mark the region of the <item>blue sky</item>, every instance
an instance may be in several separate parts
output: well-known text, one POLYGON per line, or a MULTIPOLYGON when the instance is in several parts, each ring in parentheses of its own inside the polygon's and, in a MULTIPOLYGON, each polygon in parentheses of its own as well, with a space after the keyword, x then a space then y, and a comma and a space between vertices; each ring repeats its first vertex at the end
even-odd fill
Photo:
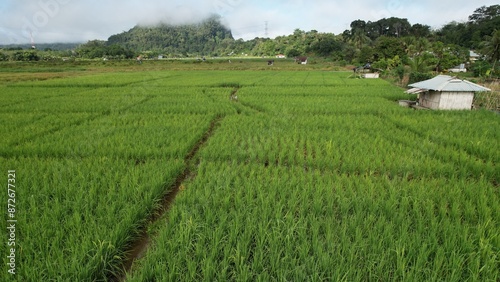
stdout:
POLYGON ((28 43, 32 34, 35 41, 40 43, 53 42, 84 42, 94 39, 106 40, 111 35, 128 30, 137 24, 153 24, 159 22, 186 23, 196 21, 212 13, 217 13, 223 16, 224 23, 232 29, 234 38, 250 39, 265 36, 265 22, 268 22, 268 36, 272 38, 277 36, 290 34, 297 28, 307 31, 314 29, 323 32, 342 33, 355 20, 375 21, 382 18, 393 17, 407 18, 411 24, 420 23, 436 28, 452 21, 466 21, 468 16, 479 7, 499 4, 495 1, 481 0, 432 0, 355 0, 351 1, 341 0, 277 0, 273 1, 251 0, 110 0, 0 0, 0 44, 28 43))

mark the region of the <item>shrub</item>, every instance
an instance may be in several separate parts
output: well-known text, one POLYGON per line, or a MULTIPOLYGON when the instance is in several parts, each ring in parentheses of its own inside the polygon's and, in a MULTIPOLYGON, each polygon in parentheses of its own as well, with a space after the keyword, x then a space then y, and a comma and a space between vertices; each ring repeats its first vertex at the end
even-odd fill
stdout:
POLYGON ((7 61, 9 59, 8 55, 7 55, 4 53, 0 52, 0 61, 7 61))
POLYGON ((39 61, 40 59, 36 51, 30 50, 28 51, 20 51, 16 52, 12 55, 12 59, 16 61, 39 61))
POLYGON ((409 83, 413 83, 425 80, 432 78, 432 75, 429 73, 416 72, 412 72, 411 74, 410 72, 409 83))

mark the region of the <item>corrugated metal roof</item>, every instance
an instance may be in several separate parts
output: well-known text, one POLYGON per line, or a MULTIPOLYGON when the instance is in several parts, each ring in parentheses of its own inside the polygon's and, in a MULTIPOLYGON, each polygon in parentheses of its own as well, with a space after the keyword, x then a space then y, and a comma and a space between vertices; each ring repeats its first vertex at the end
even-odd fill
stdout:
POLYGON ((472 50, 470 50, 470 57, 479 57, 481 56, 472 50))
POLYGON ((446 75, 439 75, 431 79, 415 83, 408 85, 408 86, 420 89, 439 91, 456 92, 474 92, 491 91, 491 89, 481 86, 466 80, 462 80, 455 77, 450 76, 446 75))
POLYGON ((411 94, 418 94, 426 91, 428 90, 417 88, 414 88, 407 90, 406 93, 411 94))

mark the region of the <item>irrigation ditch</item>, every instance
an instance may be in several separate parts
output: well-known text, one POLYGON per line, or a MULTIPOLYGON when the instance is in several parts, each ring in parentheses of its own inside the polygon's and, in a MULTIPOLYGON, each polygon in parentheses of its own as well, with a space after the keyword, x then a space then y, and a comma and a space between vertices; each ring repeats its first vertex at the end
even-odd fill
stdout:
POLYGON ((124 271, 118 276, 109 277, 108 281, 125 281, 127 274, 131 273, 134 262, 144 256, 150 245, 154 234, 149 234, 147 231, 149 226, 153 225, 160 219, 165 216, 170 209, 178 193, 182 190, 183 182, 187 180, 195 177, 196 173, 192 168, 194 167, 195 157, 197 153, 206 143, 213 134, 224 118, 224 116, 216 116, 210 123, 209 127, 207 130, 191 149, 184 159, 184 170, 179 174, 171 185, 165 188, 166 192, 160 201, 156 209, 151 213, 150 217, 146 220, 146 224, 142 225, 137 237, 131 242, 128 248, 125 252, 126 256, 123 261, 122 265, 119 267, 124 271))
POLYGON ((237 85, 233 86, 233 88, 231 91, 229 98, 232 103, 233 101, 232 105, 235 109, 237 113, 238 114, 251 112, 252 113, 265 113, 265 109, 262 108, 251 104, 246 102, 240 101, 238 98, 237 94, 240 89, 243 86, 237 85))
MULTIPOLYGON (((125 251, 124 249, 125 257, 119 267, 123 272, 113 274, 109 277, 108 281, 118 281, 116 282, 126 281, 126 276, 133 271, 134 262, 144 256, 150 246, 155 235, 148 232, 149 227, 156 223, 168 213, 177 195, 183 188, 183 183, 187 180, 196 178, 195 164, 196 160, 195 156, 198 152, 206 143, 218 127, 225 116, 220 114, 214 118, 210 123, 209 128, 195 144, 184 158, 184 169, 177 176, 174 182, 165 188, 166 192, 161 199, 157 207, 141 227, 136 236, 130 243, 125 251)), ((230 93, 229 99, 233 102, 233 106, 239 115, 242 110, 258 113, 263 113, 264 111, 255 107, 238 102, 237 94, 241 87, 240 85, 231 85, 233 88, 230 93)))

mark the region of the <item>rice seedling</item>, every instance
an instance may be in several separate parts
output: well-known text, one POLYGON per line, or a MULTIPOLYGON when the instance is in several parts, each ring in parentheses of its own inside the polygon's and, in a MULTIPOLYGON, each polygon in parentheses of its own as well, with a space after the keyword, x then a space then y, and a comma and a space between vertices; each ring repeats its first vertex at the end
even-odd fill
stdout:
MULTIPOLYGON (((460 112, 417 112, 399 107, 394 101, 406 94, 382 80, 346 80, 346 73, 274 71, 204 71, 161 71, 106 73, 46 80, 11 82, 1 87, 0 103, 3 139, 0 143, 0 160, 4 171, 15 168, 23 188, 19 190, 19 279, 92 281, 113 279, 121 275, 131 242, 147 229, 153 236, 145 257, 136 262, 127 277, 128 281, 341 280, 395 280, 496 281, 499 277, 499 224, 500 204, 498 162, 500 158, 498 147, 500 124, 495 114, 484 111, 460 112), (165 217, 149 226, 147 222, 173 184, 180 186, 177 198, 165 217), (235 92, 239 99, 229 99, 235 92)), ((1 273, 2 281, 10 278, 7 273, 1 273)), ((5 254, 7 245, 3 244, 0 251, 5 254)))
POLYGON ((478 209, 465 216, 456 210, 454 214, 442 207, 460 205, 472 191, 488 197, 469 204, 498 212, 498 195, 492 185, 484 181, 475 182, 450 180, 443 178, 423 178, 419 180, 389 179, 385 177, 357 176, 312 170, 305 172, 301 167, 268 166, 239 163, 232 161, 209 161, 201 163, 197 176, 178 197, 170 213, 167 227, 161 228, 153 249, 140 263, 138 272, 130 276, 130 281, 176 278, 183 281, 198 280, 317 279, 322 280, 361 279, 467 280, 476 277, 469 270, 479 265, 487 270, 481 278, 488 279, 497 277, 498 273, 494 250, 498 237, 495 233, 481 234, 478 229, 486 231, 496 216, 490 213, 478 223, 476 216, 484 213, 478 209), (488 253, 480 260, 476 253, 482 249, 488 253), (212 268, 220 271, 204 271, 206 263, 212 268), (150 264, 155 264, 158 271, 150 271, 150 264))

